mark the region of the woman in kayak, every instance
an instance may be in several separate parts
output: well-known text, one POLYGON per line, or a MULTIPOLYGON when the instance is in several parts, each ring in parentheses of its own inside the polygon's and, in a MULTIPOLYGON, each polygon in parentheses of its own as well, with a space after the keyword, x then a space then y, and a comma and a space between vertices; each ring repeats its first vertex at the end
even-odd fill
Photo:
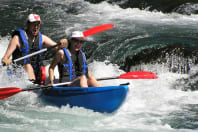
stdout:
POLYGON ((54 81, 54 69, 58 64, 59 76, 59 82, 66 82, 70 81, 71 83, 68 85, 71 86, 75 86, 86 87, 90 86, 95 87, 101 87, 101 84, 97 82, 97 80, 92 76, 90 72, 88 72, 88 66, 87 66, 85 54, 82 52, 81 48, 84 40, 84 36, 82 32, 78 31, 74 31, 71 36, 69 40, 69 42, 65 39, 64 38, 65 46, 65 47, 59 50, 56 54, 49 68, 49 76, 51 85, 53 85, 54 81))
MULTIPOLYGON (((13 62, 9 59, 11 55, 13 60, 17 59, 17 58, 25 56, 31 53, 42 49, 42 46, 44 46, 48 47, 56 45, 56 42, 55 42, 45 35, 41 34, 40 30, 40 26, 41 20, 39 15, 35 14, 30 14, 26 22, 26 28, 25 30, 21 29, 16 30, 12 35, 12 38, 9 44, 6 52, 2 59, 2 63, 5 65, 8 65, 12 63, 13 62)), ((24 66, 24 68, 28 74, 30 80, 34 81, 38 80, 38 76, 40 68, 40 55, 35 55, 35 56, 23 60, 17 63, 18 64, 20 64, 24 66)), ((63 48, 60 46, 59 48, 63 48)), ((58 48, 57 46, 56 49, 58 49, 58 48)))

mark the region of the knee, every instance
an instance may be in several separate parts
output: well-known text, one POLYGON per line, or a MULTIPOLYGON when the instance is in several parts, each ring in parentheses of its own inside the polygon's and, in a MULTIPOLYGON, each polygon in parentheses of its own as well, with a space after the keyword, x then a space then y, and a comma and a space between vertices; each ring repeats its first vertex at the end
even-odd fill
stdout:
POLYGON ((96 78, 94 76, 90 76, 89 79, 90 80, 94 80, 95 82, 96 78))
POLYGON ((87 79, 85 75, 81 75, 83 76, 80 76, 80 80, 87 80, 87 79))

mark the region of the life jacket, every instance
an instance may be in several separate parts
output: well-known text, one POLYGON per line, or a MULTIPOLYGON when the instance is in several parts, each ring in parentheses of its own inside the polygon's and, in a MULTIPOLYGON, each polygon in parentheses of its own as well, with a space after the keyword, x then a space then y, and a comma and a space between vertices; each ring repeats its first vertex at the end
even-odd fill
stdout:
MULTIPOLYGON (((27 37, 24 33, 24 30, 20 29, 19 29, 15 31, 19 32, 20 37, 22 42, 22 44, 19 50, 20 50, 21 53, 22 51, 22 56, 25 56, 32 52, 39 50, 43 49, 42 48, 42 36, 40 30, 39 33, 39 46, 38 44, 34 44, 36 45, 32 48, 34 49, 30 49, 30 43, 28 43, 27 37)), ((28 64, 26 63, 31 61, 31 59, 29 58, 25 59, 24 60, 23 65, 28 64)), ((38 55, 41 56, 41 54, 38 55)), ((41 61, 37 62, 40 63, 40 62, 41 61)))
POLYGON ((59 78, 60 82, 67 81, 71 81, 76 77, 83 75, 87 75, 88 71, 88 67, 86 63, 86 59, 85 55, 81 49, 76 57, 76 59, 77 59, 79 60, 74 60, 75 57, 73 56, 72 55, 68 49, 64 48, 62 48, 66 57, 66 61, 64 63, 62 67, 62 65, 60 66, 59 64, 59 74, 60 72, 59 76, 60 76, 59 78), (75 64, 76 61, 78 61, 77 63, 79 64, 75 64), (79 68, 76 68, 77 67, 79 68))
MULTIPOLYGON (((40 31, 39 32, 39 33, 36 39, 35 38, 35 42, 34 44, 30 41, 28 41, 28 36, 26 35, 24 30, 20 29, 19 29, 15 31, 12 36, 16 35, 20 35, 19 36, 22 42, 21 46, 15 50, 12 56, 13 60, 18 58, 21 57, 25 56, 32 53, 33 52, 37 51, 42 49, 42 44, 43 46, 42 39, 42 35, 40 31)), ((41 63, 40 60, 41 54, 33 56, 30 58, 25 59, 22 61, 17 62, 17 64, 26 65, 28 63, 29 63, 33 66, 35 75, 37 80, 38 80, 39 77, 40 79, 39 75, 41 63)))

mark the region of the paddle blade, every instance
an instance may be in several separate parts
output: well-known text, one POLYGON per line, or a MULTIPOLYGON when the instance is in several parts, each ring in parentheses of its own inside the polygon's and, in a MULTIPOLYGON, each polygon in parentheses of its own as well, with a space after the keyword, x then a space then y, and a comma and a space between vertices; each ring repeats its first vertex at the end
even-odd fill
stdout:
POLYGON ((84 37, 85 37, 96 34, 97 33, 110 29, 114 27, 114 25, 112 24, 103 24, 105 25, 100 25, 87 30, 83 32, 84 37))
POLYGON ((123 74, 118 77, 120 79, 157 79, 158 78, 156 74, 152 72, 144 71, 133 71, 135 72, 130 72, 123 74))
POLYGON ((0 100, 3 99, 7 98, 14 95, 15 94, 19 92, 24 91, 22 89, 14 87, 8 87, 6 88, 0 88, 0 100))

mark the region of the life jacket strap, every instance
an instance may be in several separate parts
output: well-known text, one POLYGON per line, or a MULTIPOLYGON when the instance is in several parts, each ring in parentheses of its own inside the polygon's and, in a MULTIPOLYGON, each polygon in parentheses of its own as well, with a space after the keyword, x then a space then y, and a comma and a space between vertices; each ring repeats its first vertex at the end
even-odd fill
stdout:
POLYGON ((88 67, 88 65, 86 63, 86 59, 85 55, 82 51, 81 49, 80 51, 83 57, 83 74, 86 75, 86 70, 88 67))
POLYGON ((73 73, 74 69, 72 67, 72 61, 70 55, 67 50, 66 48, 62 48, 66 56, 69 61, 69 64, 65 64, 63 65, 70 68, 68 69, 69 75, 69 80, 72 81, 72 78, 77 76, 74 74, 73 73))
MULTIPOLYGON (((24 56, 28 55, 29 51, 29 45, 23 30, 21 29, 17 29, 19 30, 15 30, 19 32, 22 42, 22 44, 26 47, 24 48, 21 47, 20 49, 23 53, 23 57, 24 56)), ((24 60, 24 66, 27 62, 28 60, 29 62, 29 58, 25 59, 24 60)))

